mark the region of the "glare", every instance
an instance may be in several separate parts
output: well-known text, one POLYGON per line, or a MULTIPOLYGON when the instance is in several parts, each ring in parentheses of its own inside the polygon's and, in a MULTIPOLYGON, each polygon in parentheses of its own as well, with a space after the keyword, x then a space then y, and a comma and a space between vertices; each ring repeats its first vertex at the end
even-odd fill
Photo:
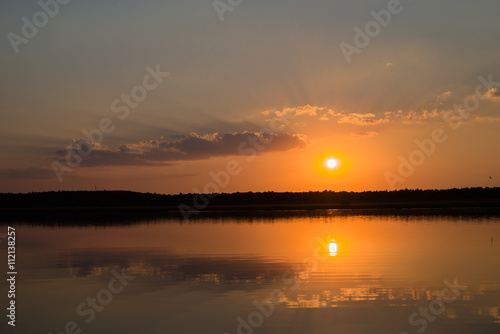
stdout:
POLYGON ((329 248, 330 256, 336 256, 338 251, 338 246, 334 239, 333 238, 329 244, 329 248))
POLYGON ((326 164, 327 168, 332 169, 336 168, 338 166, 338 162, 337 160, 333 158, 330 158, 326 160, 326 164))

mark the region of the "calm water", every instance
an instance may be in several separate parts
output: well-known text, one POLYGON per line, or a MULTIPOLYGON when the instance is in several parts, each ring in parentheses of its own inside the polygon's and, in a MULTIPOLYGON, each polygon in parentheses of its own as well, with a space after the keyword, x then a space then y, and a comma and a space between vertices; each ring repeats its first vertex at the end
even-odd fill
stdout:
POLYGON ((236 221, 232 218, 199 220, 187 225, 171 220, 117 227, 61 227, 16 225, 18 242, 17 333, 79 333, 146 333, 384 333, 500 333, 500 224, 497 218, 341 216, 305 217, 272 219, 258 218, 236 221), (113 278, 125 274, 121 281, 113 278))

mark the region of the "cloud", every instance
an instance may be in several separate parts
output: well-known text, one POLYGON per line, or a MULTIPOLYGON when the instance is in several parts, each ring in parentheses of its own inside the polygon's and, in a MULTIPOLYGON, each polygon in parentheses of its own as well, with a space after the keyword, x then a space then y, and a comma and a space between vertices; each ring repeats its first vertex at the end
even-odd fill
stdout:
POLYGON ((378 135, 380 134, 376 131, 366 131, 362 132, 355 132, 351 133, 351 136, 358 138, 364 138, 373 137, 378 135))
POLYGON ((390 122, 391 121, 387 118, 381 118, 377 119, 375 114, 371 113, 363 114, 355 113, 351 113, 347 115, 343 115, 338 121, 338 123, 343 124, 350 124, 362 126, 372 125, 376 125, 390 122))
POLYGON ((0 175, 7 178, 14 179, 19 179, 42 180, 54 178, 55 176, 53 169, 49 168, 35 167, 29 167, 27 168, 8 168, 0 170, 0 175))
MULTIPOLYGON (((177 136, 169 141, 163 138, 155 140, 142 141, 138 143, 120 145, 117 149, 101 146, 93 146, 92 153, 82 159, 80 166, 92 167, 96 166, 157 165, 171 165, 179 161, 198 160, 227 156, 246 155, 276 151, 285 151, 293 149, 306 147, 308 142, 305 136, 297 134, 288 134, 258 133, 245 131, 240 133, 215 133, 207 135, 200 135, 193 133, 187 136, 177 136)), ((61 163, 65 162, 68 152, 60 150, 56 152, 57 158, 61 163)), ((79 155, 75 143, 72 148, 74 155, 79 155)), ((87 141, 84 145, 91 145, 87 141)))
MULTIPOLYGON (((444 109, 439 107, 426 109, 404 111, 400 109, 392 111, 387 111, 376 113, 356 113, 336 112, 333 108, 307 105, 298 107, 286 108, 280 111, 269 110, 262 113, 268 116, 272 115, 278 118, 288 115, 290 119, 296 120, 297 124, 314 126, 317 123, 311 123, 317 121, 321 122, 332 121, 337 123, 365 127, 391 123, 394 124, 420 124, 443 121, 443 116, 450 112, 448 109, 444 109)), ((437 96, 438 101, 445 101, 450 99, 453 94, 451 91, 447 91, 437 96)), ((500 97, 500 91, 493 89, 487 94, 492 98, 500 97)))
POLYGON ((311 116, 323 121, 329 120, 333 116, 343 115, 335 112, 332 108, 326 107, 316 106, 312 106, 308 104, 308 105, 293 107, 287 107, 280 110, 266 110, 261 113, 267 116, 272 115, 280 118, 286 115, 295 117, 302 116, 311 116))
POLYGON ((430 110, 425 109, 420 111, 415 111, 411 110, 408 114, 402 117, 403 121, 403 123, 409 124, 410 123, 422 123, 426 121, 442 117, 445 111, 436 109, 430 110))
POLYGON ((318 111, 318 110, 322 110, 325 109, 320 107, 314 106, 314 107, 310 105, 306 105, 304 106, 295 108, 295 113, 297 116, 304 115, 316 116, 318 111))
POLYGON ((500 117, 488 116, 475 116, 474 120, 481 122, 496 122, 500 121, 500 117))
POLYGON ((363 126, 370 125, 375 125, 390 122, 390 112, 386 112, 383 118, 377 118, 376 114, 370 113, 363 114, 359 113, 353 113, 345 114, 340 112, 336 112, 333 108, 305 105, 306 106, 292 107, 285 108, 280 111, 264 111, 263 114, 268 115, 272 114, 279 118, 285 115, 292 115, 293 117, 306 116, 313 116, 320 121, 327 121, 337 119, 337 123, 342 124, 350 124, 363 126))
POLYGON ((284 108, 280 111, 275 111, 269 110, 262 112, 265 115, 273 114, 279 117, 286 114, 288 115, 301 116, 305 115, 310 116, 320 116, 326 112, 328 112, 328 108, 324 107, 314 106, 308 105, 293 107, 288 107, 284 108))
MULTIPOLYGON (((343 111, 339 112, 330 107, 311 106, 309 104, 304 106, 285 108, 281 111, 271 110, 262 113, 268 116, 272 115, 278 118, 288 116, 300 125, 305 126, 309 125, 313 127, 318 124, 313 121, 325 122, 332 121, 341 124, 346 124, 364 127, 369 126, 375 126, 388 123, 397 124, 404 124, 408 125, 415 124, 421 125, 421 124, 444 121, 443 117, 446 115, 450 116, 450 110, 439 106, 433 108, 407 111, 400 109, 392 111, 387 111, 375 113, 347 113, 343 111)), ((441 106, 446 101, 450 100, 453 94, 450 90, 439 94, 436 98, 441 106)), ((496 88, 490 90, 484 95, 493 100, 500 100, 500 90, 496 88)), ((376 133, 366 132, 354 132, 350 135, 359 137, 368 135, 372 136, 376 133)), ((476 118, 477 121, 485 120, 485 118, 476 118)), ((493 122, 496 118, 488 118, 493 122)))
POLYGON ((439 104, 443 104, 443 103, 451 98, 452 93, 451 91, 447 91, 437 96, 437 101, 439 104))
POLYGON ((489 89, 484 96, 488 98, 488 99, 495 100, 500 100, 500 90, 497 88, 491 88, 493 89, 489 89))

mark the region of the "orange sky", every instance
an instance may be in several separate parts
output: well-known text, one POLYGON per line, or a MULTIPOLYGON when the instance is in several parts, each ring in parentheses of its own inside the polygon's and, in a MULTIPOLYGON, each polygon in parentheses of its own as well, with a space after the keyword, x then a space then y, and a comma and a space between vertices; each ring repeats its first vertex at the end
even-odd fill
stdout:
MULTIPOLYGON (((3 40, 0 140, 0 192, 93 189, 117 189, 164 193, 203 191, 211 180, 210 173, 224 171, 228 162, 236 160, 241 169, 220 191, 302 191, 331 189, 353 191, 410 188, 435 188, 500 186, 499 132, 500 74, 497 66, 500 52, 494 31, 499 31, 498 2, 487 1, 481 6, 465 2, 411 3, 348 61, 339 45, 356 43, 355 26, 362 27, 373 19, 370 10, 385 10, 386 1, 335 2, 318 0, 312 6, 296 0, 286 8, 277 4, 244 4, 222 20, 211 5, 201 2, 116 5, 98 2, 67 6, 27 43, 14 46, 8 38, 3 40), (339 159, 339 168, 333 172, 323 168, 322 162, 329 156, 339 159)), ((40 10, 36 4, 3 4, 0 26, 6 34, 22 34, 22 17, 40 10)))

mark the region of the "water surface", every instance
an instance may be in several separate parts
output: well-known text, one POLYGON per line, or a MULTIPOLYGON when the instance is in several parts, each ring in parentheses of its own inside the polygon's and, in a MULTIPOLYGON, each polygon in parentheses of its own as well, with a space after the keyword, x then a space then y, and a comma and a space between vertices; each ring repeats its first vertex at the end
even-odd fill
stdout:
POLYGON ((16 331, 24 333, 60 333, 73 321, 83 333, 392 333, 498 333, 500 328, 500 225, 497 218, 459 217, 417 217, 327 215, 313 216, 301 215, 268 219, 262 217, 248 218, 200 219, 186 225, 170 219, 125 226, 60 226, 16 224, 18 243, 18 314, 16 331), (118 273, 135 277, 122 282, 113 279, 118 273), (93 299, 98 306, 90 306, 93 299))

